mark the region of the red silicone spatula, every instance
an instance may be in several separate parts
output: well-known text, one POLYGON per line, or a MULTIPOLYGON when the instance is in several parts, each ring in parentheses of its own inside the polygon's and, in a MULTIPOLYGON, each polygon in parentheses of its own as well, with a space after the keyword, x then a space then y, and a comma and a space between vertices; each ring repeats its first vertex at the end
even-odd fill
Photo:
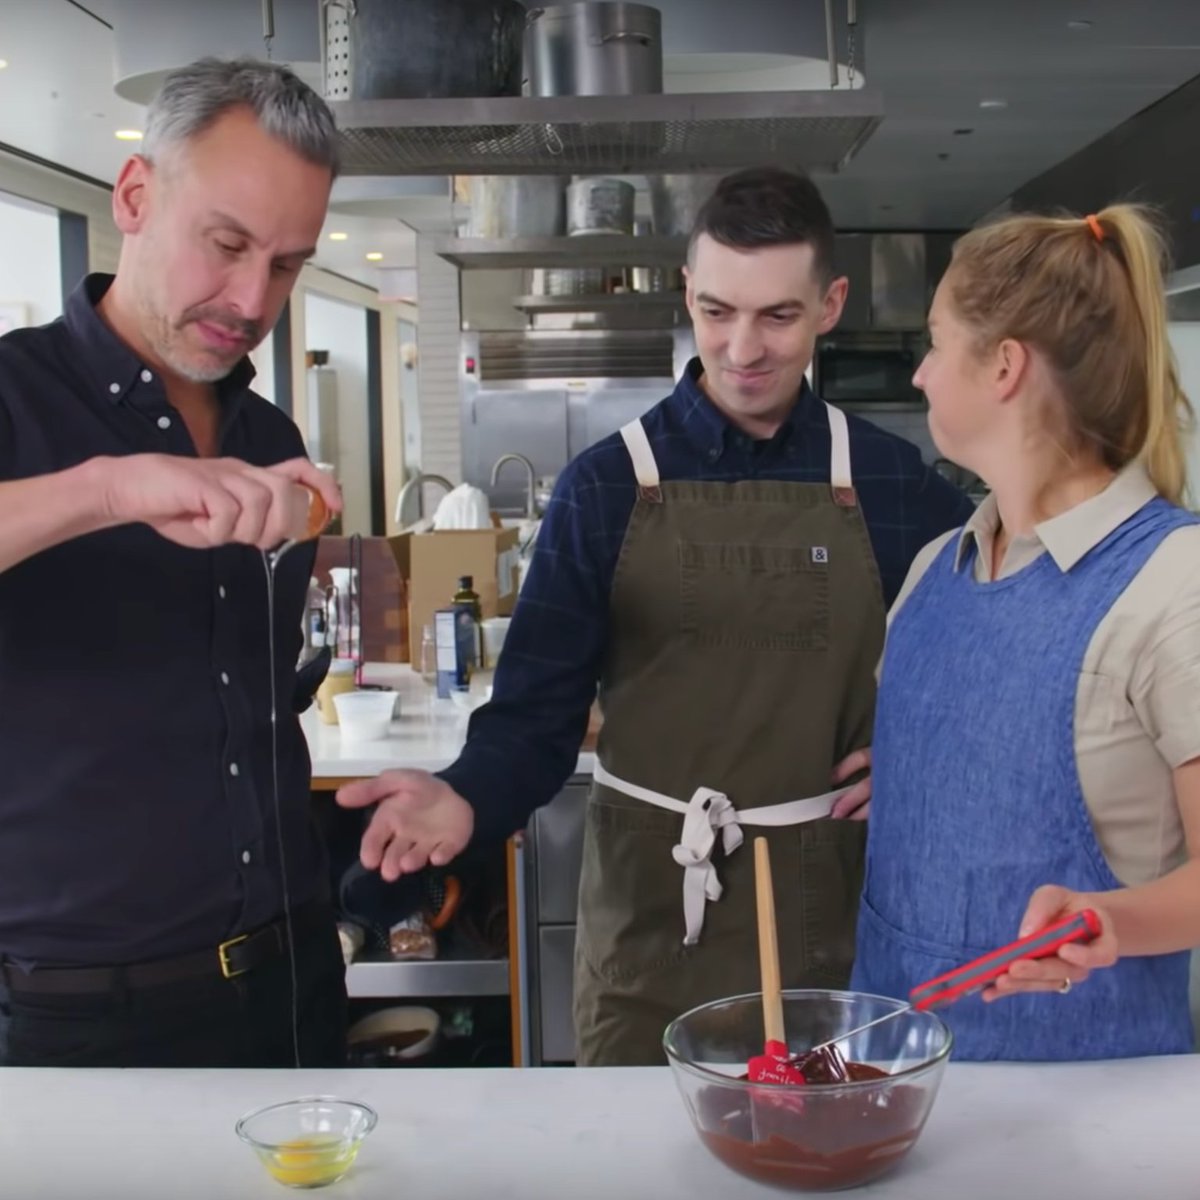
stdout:
POLYGON ((768 843, 765 838, 759 837, 754 842, 757 914, 765 1043, 764 1052, 751 1058, 748 1063, 748 1079, 753 1082, 803 1085, 806 1081, 801 1069, 790 1060, 784 1025, 776 920, 768 843))

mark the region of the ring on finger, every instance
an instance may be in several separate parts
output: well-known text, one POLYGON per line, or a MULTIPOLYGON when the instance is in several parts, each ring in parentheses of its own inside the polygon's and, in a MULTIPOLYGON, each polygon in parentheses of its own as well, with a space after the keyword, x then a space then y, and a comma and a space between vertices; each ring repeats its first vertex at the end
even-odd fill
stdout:
POLYGON ((1065 995, 1069 993, 1072 989, 1073 984, 1070 978, 1066 978, 1057 990, 1058 994, 1065 995))

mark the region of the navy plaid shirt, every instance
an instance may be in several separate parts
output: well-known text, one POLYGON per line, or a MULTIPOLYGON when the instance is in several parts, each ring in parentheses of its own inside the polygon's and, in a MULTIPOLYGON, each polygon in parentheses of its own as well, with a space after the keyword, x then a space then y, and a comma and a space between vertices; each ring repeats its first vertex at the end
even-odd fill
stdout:
MULTIPOLYGON (((611 592, 617 561, 636 499, 637 486, 628 451, 618 433, 598 443, 573 460, 560 477, 541 529, 495 676, 493 701, 473 714, 467 743, 457 762, 439 774, 475 808, 477 842, 498 840, 525 826, 533 811, 553 799, 573 772, 606 653, 611 592)), ((752 440, 727 421, 699 387, 700 362, 693 359, 673 393, 642 418, 663 480, 824 482, 830 478, 831 437, 825 407, 806 384, 787 422, 768 440, 752 440)), ((853 477, 879 568, 887 605, 893 601, 918 550, 941 533, 965 523, 974 510, 970 500, 924 463, 916 446, 853 415, 848 415, 853 477)))

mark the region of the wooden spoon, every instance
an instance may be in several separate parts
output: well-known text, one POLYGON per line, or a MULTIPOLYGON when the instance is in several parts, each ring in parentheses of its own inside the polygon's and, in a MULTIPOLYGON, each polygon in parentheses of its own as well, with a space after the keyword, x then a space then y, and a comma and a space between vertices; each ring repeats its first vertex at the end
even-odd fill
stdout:
POLYGON ((754 843, 757 915, 765 1045, 763 1054, 752 1057, 748 1064, 749 1079, 754 1082, 802 1084, 806 1082, 802 1071, 790 1061, 785 1032, 776 920, 768 843, 764 837, 757 837, 754 843))

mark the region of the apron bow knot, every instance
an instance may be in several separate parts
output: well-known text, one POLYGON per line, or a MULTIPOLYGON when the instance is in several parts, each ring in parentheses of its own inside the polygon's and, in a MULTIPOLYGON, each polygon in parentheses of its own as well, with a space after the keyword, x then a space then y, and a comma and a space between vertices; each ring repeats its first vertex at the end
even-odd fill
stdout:
POLYGON ((686 932, 684 944, 693 945, 698 943, 705 902, 720 900, 723 889, 711 859, 718 830, 721 834, 723 848, 727 856, 741 845, 744 839, 738 820, 737 811, 726 794, 702 787, 696 790, 687 806, 679 843, 672 850, 673 860, 685 870, 684 887, 684 901, 686 932))

